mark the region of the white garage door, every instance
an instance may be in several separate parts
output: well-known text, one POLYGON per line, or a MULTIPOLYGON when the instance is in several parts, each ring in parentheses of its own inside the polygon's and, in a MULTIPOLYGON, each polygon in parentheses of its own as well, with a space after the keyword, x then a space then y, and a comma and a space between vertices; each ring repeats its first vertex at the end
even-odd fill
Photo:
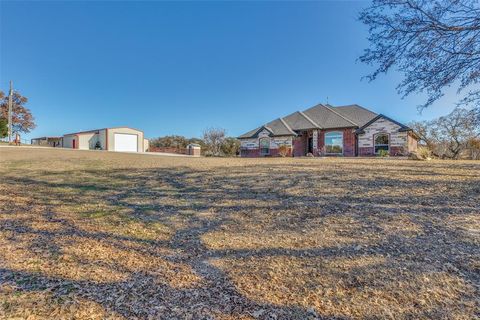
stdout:
POLYGON ((115 133, 114 136, 114 151, 129 152, 136 152, 138 151, 137 146, 137 135, 133 134, 125 134, 115 133))

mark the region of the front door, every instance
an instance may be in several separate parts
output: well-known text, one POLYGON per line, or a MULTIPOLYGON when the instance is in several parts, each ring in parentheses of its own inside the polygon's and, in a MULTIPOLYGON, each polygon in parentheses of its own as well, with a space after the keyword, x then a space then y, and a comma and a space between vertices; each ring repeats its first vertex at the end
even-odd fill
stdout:
POLYGON ((309 137, 308 140, 308 144, 307 153, 312 153, 313 155, 313 137, 309 137))
POLYGON ((74 138, 72 141, 72 148, 75 149, 76 149, 76 141, 74 138))

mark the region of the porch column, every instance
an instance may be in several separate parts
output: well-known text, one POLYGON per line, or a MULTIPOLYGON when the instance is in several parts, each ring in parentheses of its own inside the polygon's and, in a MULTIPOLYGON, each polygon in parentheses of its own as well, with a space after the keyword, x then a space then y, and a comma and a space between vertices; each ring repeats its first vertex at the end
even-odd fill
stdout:
POLYGON ((313 130, 312 135, 312 142, 313 146, 312 147, 314 156, 318 156, 318 130, 313 130))

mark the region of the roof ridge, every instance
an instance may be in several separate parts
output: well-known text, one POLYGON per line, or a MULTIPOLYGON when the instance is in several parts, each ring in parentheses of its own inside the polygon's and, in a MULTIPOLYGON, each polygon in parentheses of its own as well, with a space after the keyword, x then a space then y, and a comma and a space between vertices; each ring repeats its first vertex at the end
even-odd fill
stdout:
POLYGON ((319 129, 323 128, 315 122, 302 111, 296 111, 299 113, 304 117, 311 123, 318 128, 321 128, 319 129))
POLYGON ((282 117, 277 118, 279 119, 291 133, 296 134, 286 122, 282 117))
POLYGON ((325 108, 330 111, 334 113, 344 119, 358 127, 359 127, 359 125, 346 117, 337 112, 332 109, 333 107, 334 106, 327 107, 329 106, 325 105, 325 108))

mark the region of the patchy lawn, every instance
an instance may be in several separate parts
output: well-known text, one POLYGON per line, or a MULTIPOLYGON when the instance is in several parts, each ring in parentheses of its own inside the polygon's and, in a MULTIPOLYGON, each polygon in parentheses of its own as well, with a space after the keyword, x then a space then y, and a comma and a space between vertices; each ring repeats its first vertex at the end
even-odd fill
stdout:
POLYGON ((356 319, 395 318, 472 319, 480 316, 480 162, 444 161, 420 162, 385 159, 200 159, 64 150, 0 148, 0 318, 52 319, 57 318, 128 319, 310 319, 323 318, 356 319))

